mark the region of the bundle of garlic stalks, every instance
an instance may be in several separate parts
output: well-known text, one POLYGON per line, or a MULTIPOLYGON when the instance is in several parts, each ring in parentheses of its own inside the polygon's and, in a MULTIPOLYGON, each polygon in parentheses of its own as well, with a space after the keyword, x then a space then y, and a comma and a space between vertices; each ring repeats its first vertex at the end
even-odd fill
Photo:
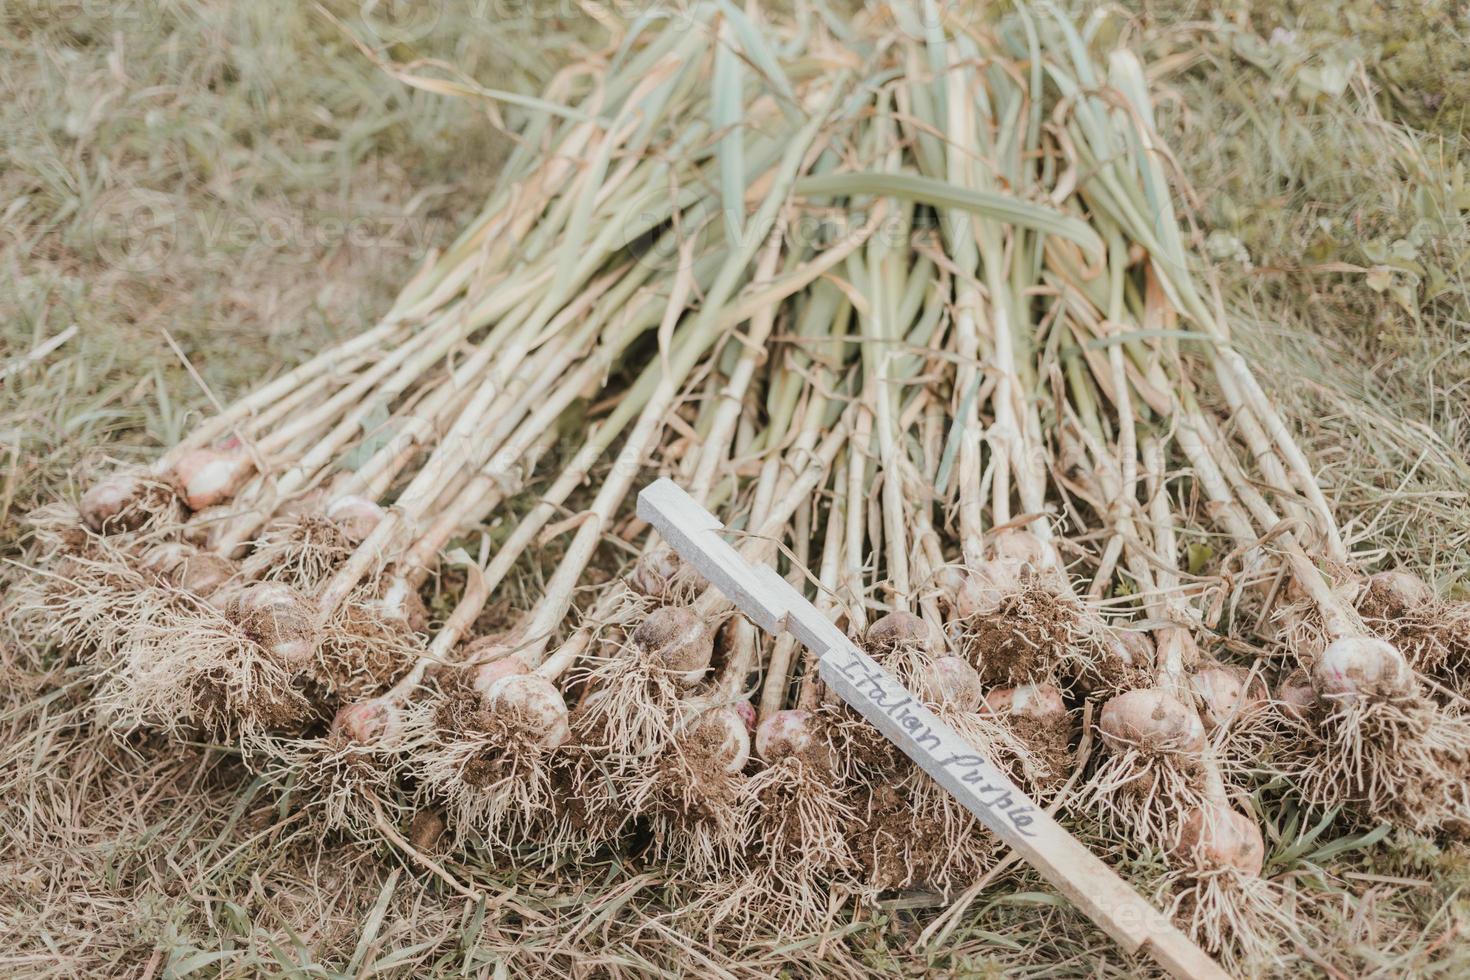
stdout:
POLYGON ((93 667, 99 723, 232 742, 343 830, 427 846, 487 845, 561 861, 634 846, 689 891, 686 913, 711 929, 821 924, 890 889, 960 892, 1003 858, 971 816, 825 690, 806 651, 760 634, 628 514, 635 489, 664 473, 724 518, 749 557, 773 563, 961 732, 1101 848, 1165 862, 1158 898, 1209 947, 1241 964, 1294 951, 1345 911, 1315 900, 1311 881, 1269 876, 1255 798, 1266 785, 1347 819, 1458 834, 1470 827, 1470 728, 1461 697, 1470 618, 1403 572, 1371 574, 1354 556, 1309 462, 1241 357, 1187 247, 1142 66, 1053 11, 1020 6, 995 23, 958 22, 937 2, 878 6, 849 23, 801 4, 790 21, 714 2, 629 23, 610 48, 566 68, 540 99, 518 99, 517 149, 483 211, 444 254, 432 255, 380 323, 220 411, 148 469, 99 477, 78 501, 33 513, 35 573, 9 600, 17 616, 93 667))

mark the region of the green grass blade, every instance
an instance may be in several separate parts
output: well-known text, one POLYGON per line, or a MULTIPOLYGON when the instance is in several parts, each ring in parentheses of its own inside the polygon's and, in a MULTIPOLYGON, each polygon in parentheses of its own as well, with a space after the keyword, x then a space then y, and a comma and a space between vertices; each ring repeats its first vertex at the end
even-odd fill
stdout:
POLYGON ((859 172, 810 177, 797 181, 795 192, 807 196, 854 197, 862 196, 894 197, 942 208, 966 211, 1009 224, 1073 241, 1099 259, 1105 251, 1102 239, 1085 221, 1051 208, 1001 193, 968 189, 950 183, 916 175, 873 172, 859 172))

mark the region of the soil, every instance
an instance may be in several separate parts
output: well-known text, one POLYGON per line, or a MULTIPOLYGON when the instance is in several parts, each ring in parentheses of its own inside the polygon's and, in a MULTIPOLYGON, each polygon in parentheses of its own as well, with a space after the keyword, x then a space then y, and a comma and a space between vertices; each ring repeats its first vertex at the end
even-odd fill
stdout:
POLYGON ((962 624, 961 637, 962 650, 988 686, 998 685, 1011 686, 1051 679, 1076 642, 1079 617, 1074 601, 1035 583, 1003 599, 996 614, 975 616, 962 624))
POLYGON ((1070 776, 1074 758, 1070 717, 1064 722, 1013 715, 1006 718, 1006 723, 1029 750, 1033 763, 1025 768, 1033 789, 1040 791, 1058 786, 1070 776))
POLYGON ((315 592, 356 549, 337 523, 318 513, 303 513, 280 519, 268 526, 258 537, 253 552, 241 563, 246 576, 285 582, 309 593, 315 592))
POLYGON ((438 845, 446 830, 446 824, 442 812, 436 809, 422 809, 415 814, 410 824, 408 838, 413 847, 421 852, 432 854, 437 850, 438 845))
POLYGON ((726 770, 729 759, 724 734, 717 725, 702 725, 682 738, 677 749, 665 754, 658 760, 655 793, 660 809, 680 822, 718 821, 738 804, 741 776, 726 770))

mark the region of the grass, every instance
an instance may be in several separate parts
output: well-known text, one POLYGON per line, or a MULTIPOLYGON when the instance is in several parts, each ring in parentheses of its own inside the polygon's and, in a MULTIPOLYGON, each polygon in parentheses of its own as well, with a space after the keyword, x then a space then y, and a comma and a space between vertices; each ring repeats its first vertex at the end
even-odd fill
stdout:
MULTIPOLYGON (((378 71, 343 29, 398 60, 440 57, 484 84, 533 92, 556 66, 542 53, 597 33, 570 5, 464 4, 392 21, 392 5, 331 2, 331 17, 288 1, 118 0, 114 3, 20 1, 0 12, 0 359, 23 354, 75 324, 78 332, 56 351, 0 383, 0 557, 17 557, 25 511, 74 487, 108 458, 144 459, 171 443, 199 416, 380 313, 427 249, 445 243, 481 199, 507 146, 480 105, 409 90, 378 71)), ((326 976, 680 972, 767 976, 784 967, 795 973, 1120 976, 1137 969, 1022 870, 1002 875, 959 916, 944 942, 919 945, 928 896, 908 896, 829 935, 735 940, 677 928, 661 871, 620 855, 578 872, 546 873, 514 854, 445 858, 448 874, 485 898, 464 899, 394 850, 319 840, 292 801, 263 791, 230 752, 204 745, 182 752, 136 735, 122 741, 92 724, 84 680, 59 651, 34 651, 8 628, 0 634, 0 969, 11 975, 326 976)), ((1199 245, 1216 256, 1222 301, 1308 441, 1363 547, 1429 572, 1445 590, 1470 589, 1470 422, 1466 415, 1469 232, 1463 95, 1456 92, 1453 4, 1427 2, 1372 21, 1379 4, 1355 0, 1341 19, 1302 3, 1140 3, 1115 29, 1133 31, 1177 95, 1162 116, 1196 200, 1199 245)), ((1274 861, 1315 877, 1345 912, 1337 946, 1303 953, 1302 970, 1329 964, 1346 975, 1463 974, 1466 855, 1408 835, 1376 836, 1266 797, 1274 861)), ((1158 868, 1125 869, 1145 882, 1158 868)))

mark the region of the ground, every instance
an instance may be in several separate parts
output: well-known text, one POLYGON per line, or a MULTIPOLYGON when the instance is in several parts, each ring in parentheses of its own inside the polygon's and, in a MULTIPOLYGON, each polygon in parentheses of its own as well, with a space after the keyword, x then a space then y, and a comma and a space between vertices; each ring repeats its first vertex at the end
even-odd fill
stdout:
MULTIPOLYGON (((75 327, 60 348, 0 380, 0 582, 19 573, 24 514, 37 503, 65 496, 111 459, 149 459, 207 413, 320 346, 373 322, 428 249, 445 244, 484 196, 506 146, 490 105, 408 89, 373 61, 438 57, 485 85, 533 92, 556 68, 554 51, 597 39, 597 27, 573 3, 299 4, 291 0, 9 0, 0 22, 0 365, 75 327)), ((454 876, 484 897, 462 897, 387 846, 369 850, 315 837, 287 798, 268 793, 225 748, 118 739, 91 726, 80 672, 6 628, 0 636, 0 965, 6 975, 510 975, 541 965, 562 973, 699 971, 759 975, 821 963, 833 973, 1115 975, 1130 969, 1101 936, 1024 872, 1003 873, 943 930, 923 938, 928 897, 895 900, 830 935, 762 938, 738 945, 674 934, 660 917, 660 870, 614 859, 575 878, 517 867, 514 854, 454 859, 454 876)), ((1103 27, 1134 38, 1168 92, 1159 122, 1177 150, 1179 179, 1192 189, 1198 242, 1218 269, 1220 301, 1304 436, 1363 548, 1426 573, 1446 594, 1470 591, 1470 401, 1470 316, 1466 88, 1470 9, 1452 0, 1224 3, 1136 0, 1103 27)), ((1346 828, 1267 798, 1269 859, 1279 868, 1321 868, 1358 904, 1357 927, 1304 962, 1357 974, 1464 973, 1465 852, 1407 835, 1346 828)))

